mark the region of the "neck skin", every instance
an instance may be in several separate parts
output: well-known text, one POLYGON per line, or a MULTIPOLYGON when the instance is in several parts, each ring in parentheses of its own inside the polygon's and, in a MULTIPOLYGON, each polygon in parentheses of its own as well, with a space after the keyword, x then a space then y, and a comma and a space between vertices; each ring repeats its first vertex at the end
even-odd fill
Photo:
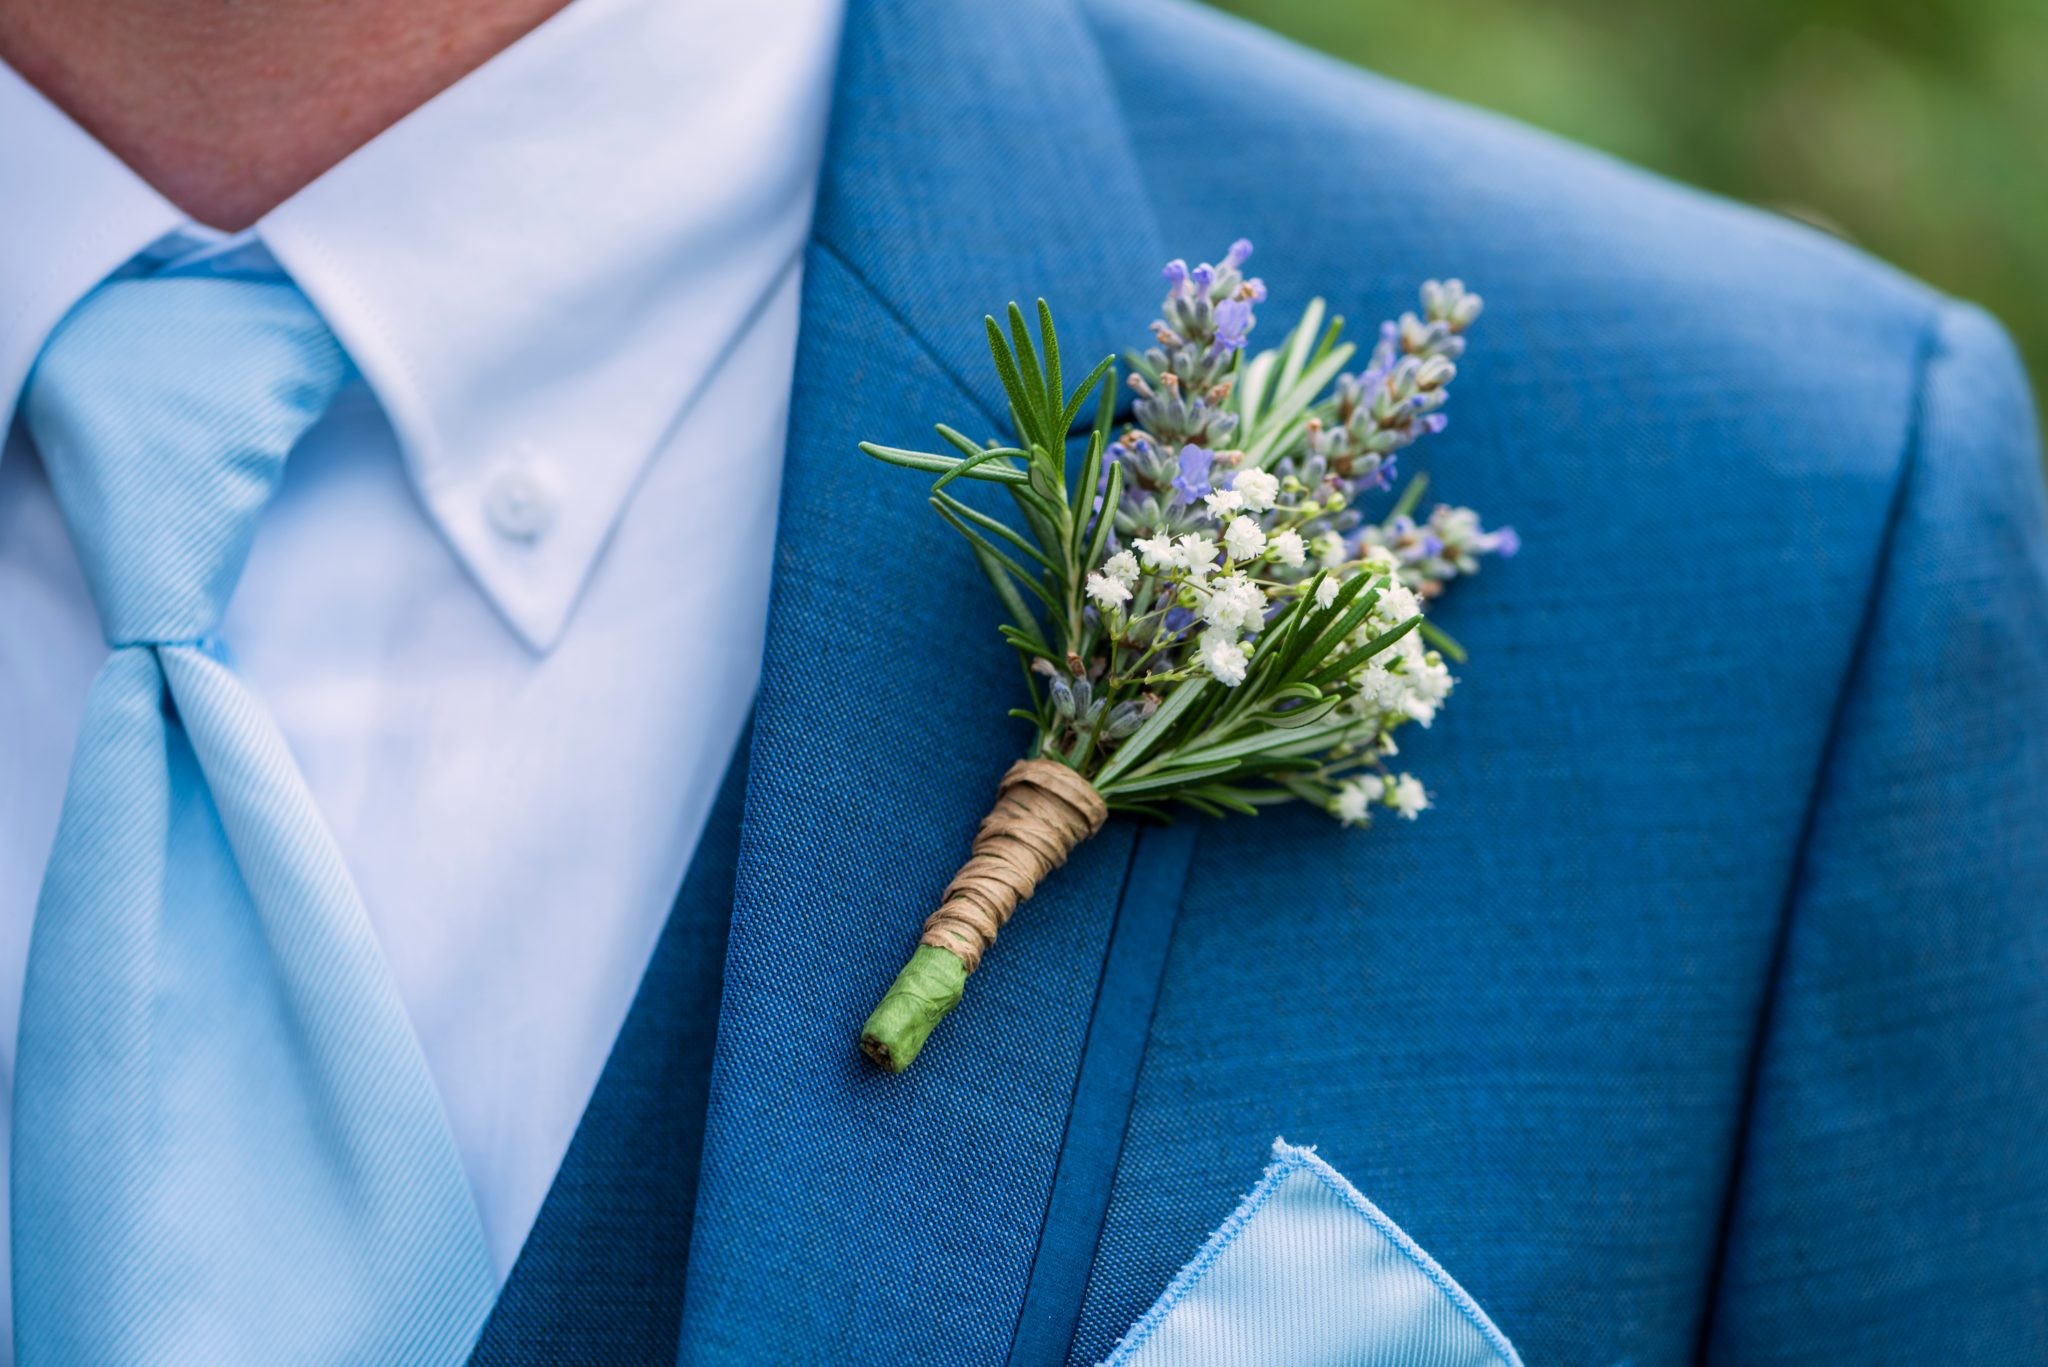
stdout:
POLYGON ((366 142, 562 8, 565 0, 0 0, 0 57, 176 205, 201 223, 232 232, 248 225, 366 142))

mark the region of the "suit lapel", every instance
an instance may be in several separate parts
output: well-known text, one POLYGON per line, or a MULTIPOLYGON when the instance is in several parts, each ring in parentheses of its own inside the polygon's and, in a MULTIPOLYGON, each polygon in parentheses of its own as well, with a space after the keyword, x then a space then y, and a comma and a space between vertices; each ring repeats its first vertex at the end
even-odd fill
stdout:
POLYGON ((1004 716, 1021 689, 1014 660, 993 633, 997 607, 966 551, 926 508, 917 476, 869 463, 854 447, 863 438, 928 448, 935 419, 994 435, 999 402, 981 339, 980 315, 1043 293, 1055 306, 1072 372, 1136 336, 1152 314, 1160 246, 1090 32, 1077 14, 1052 3, 896 5, 852 4, 805 296, 774 593, 756 726, 682 1334, 682 1361, 998 1361, 1009 1346, 1046 1209, 1109 933, 1133 845, 1129 826, 1112 822, 1015 920, 924 1057, 897 1078, 871 1071, 854 1048, 859 1022, 901 962, 1026 732, 1004 716))

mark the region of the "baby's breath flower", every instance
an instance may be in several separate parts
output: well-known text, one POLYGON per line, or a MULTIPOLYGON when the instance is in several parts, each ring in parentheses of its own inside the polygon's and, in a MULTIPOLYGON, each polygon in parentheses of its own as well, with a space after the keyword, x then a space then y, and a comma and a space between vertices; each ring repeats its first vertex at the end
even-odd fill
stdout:
POLYGON ((1278 478, 1265 470, 1247 469, 1238 472, 1233 478, 1230 489, 1241 497, 1243 508, 1255 512, 1273 508, 1279 489, 1278 478))
POLYGON ((1242 683, 1246 675, 1248 663, 1245 647, 1233 639, 1230 633, 1218 630, 1212 630, 1203 634, 1200 645, 1200 657, 1205 668, 1217 681, 1227 687, 1235 687, 1242 683))
POLYGON ((1429 652, 1418 662, 1404 669, 1404 677, 1408 682, 1409 695, 1404 704, 1407 714, 1427 729, 1430 725, 1437 710, 1451 693, 1455 680, 1436 652, 1429 652))
POLYGON ((1266 547, 1266 536, 1255 521, 1249 517, 1241 515, 1232 519, 1224 531, 1223 544, 1230 557, 1236 560, 1252 560, 1262 554, 1266 547))
POLYGON ((1204 501, 1211 516, 1219 521, 1246 506, 1243 495, 1235 490, 1222 490, 1208 494, 1204 501))
POLYGON ((1333 530, 1326 530, 1317 535, 1313 543, 1314 554, 1321 564, 1334 567, 1343 563, 1349 558, 1350 553, 1341 534, 1333 530))
MULTIPOLYGON (((1385 586, 1375 615, 1383 619, 1390 626, 1406 620, 1420 611, 1420 604, 1414 591, 1397 582, 1385 586)), ((1415 633, 1411 633, 1404 640, 1412 639, 1415 633)))
POLYGON ((1356 698, 1360 711, 1368 715, 1402 712, 1407 694, 1406 681, 1381 664, 1372 661, 1354 675, 1352 680, 1357 690, 1356 698))
POLYGON ((1198 582, 1214 568, 1218 553, 1217 543, 1210 537, 1195 532, 1180 537, 1175 544, 1174 562, 1198 582))
POLYGON ((1137 550, 1143 555, 1146 566, 1153 568, 1172 568, 1179 563, 1179 556, 1172 536, 1162 533, 1152 537, 1138 539, 1135 543, 1137 550))
POLYGON ((1217 581, 1209 593, 1203 607, 1202 616, 1212 627, 1234 634, 1260 625, 1267 605, 1263 591, 1243 573, 1233 573, 1217 581))
POLYGON ((1133 586, 1140 575, 1140 568, 1136 558, 1129 550, 1120 550, 1108 558, 1104 563, 1102 572, 1128 587, 1133 586))
POLYGON ((1317 607, 1327 610, 1340 592, 1340 585, 1333 576, 1325 576, 1318 584, 1315 595, 1317 607))
POLYGON ((1301 568, 1305 562, 1305 547, 1299 532, 1288 530, 1279 533, 1271 538, 1269 545, 1278 563, 1289 568, 1301 568))
POLYGON ((1421 812, 1430 808, 1431 804, 1427 794, 1420 781, 1410 774, 1404 773, 1398 777, 1393 786, 1389 801, 1403 819, 1415 820, 1421 812))
POLYGON ((1087 595, 1105 610, 1121 607, 1131 599, 1131 589, 1122 579, 1100 572, 1089 575, 1087 582, 1087 595))
POLYGON ((1331 813, 1344 823, 1363 827, 1371 824, 1370 806, 1382 800, 1385 790, 1385 782, 1378 775, 1366 774, 1339 784, 1330 806, 1331 813))

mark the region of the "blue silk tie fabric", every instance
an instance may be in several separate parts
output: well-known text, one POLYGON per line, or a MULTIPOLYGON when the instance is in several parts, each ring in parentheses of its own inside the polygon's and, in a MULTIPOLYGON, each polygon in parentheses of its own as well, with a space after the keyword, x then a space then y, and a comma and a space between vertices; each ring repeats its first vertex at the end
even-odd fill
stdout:
POLYGON ((113 650, 92 688, 33 929, 21 1021, 12 1172, 16 1348, 21 1364, 461 1362, 490 1307, 494 1286, 476 1210, 436 1093, 354 885, 275 726, 213 637, 289 452, 351 372, 339 344, 295 287, 277 279, 157 278, 109 283, 77 307, 44 348, 22 402, 113 650))

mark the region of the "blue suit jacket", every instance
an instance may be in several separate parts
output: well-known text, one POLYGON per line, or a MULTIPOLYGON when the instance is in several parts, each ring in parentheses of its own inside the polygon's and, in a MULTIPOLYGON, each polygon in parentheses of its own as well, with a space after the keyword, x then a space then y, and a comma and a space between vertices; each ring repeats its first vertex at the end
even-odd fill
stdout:
POLYGON ((855 2, 808 274, 772 619, 749 770, 734 792, 598 1099, 480 1356, 734 1363, 1090 1363, 1104 1354, 1249 1187, 1275 1134, 1315 1146, 1468 1288, 1532 1363, 2044 1361, 2048 1349, 2048 535, 2025 379, 1995 324, 1827 238, 1320 60, 1217 17, 1155 0, 855 2), (1239 234, 1256 240, 1275 332, 1313 292, 1366 322, 1401 309, 1422 277, 1460 274, 1489 300, 1448 431, 1426 448, 1438 492, 1520 526, 1528 549, 1454 593, 1442 616, 1473 657, 1443 725, 1406 743, 1441 802, 1423 821, 1348 836, 1308 810, 1160 828, 1114 821, 1016 919, 918 1065, 898 1078, 867 1069, 852 1044, 1027 735, 1003 716, 1017 685, 989 591, 909 477, 860 458, 856 439, 924 445, 930 421, 1002 426, 978 319, 1011 299, 1050 298, 1072 356, 1099 356, 1145 335, 1166 257, 1211 255, 1239 234))

